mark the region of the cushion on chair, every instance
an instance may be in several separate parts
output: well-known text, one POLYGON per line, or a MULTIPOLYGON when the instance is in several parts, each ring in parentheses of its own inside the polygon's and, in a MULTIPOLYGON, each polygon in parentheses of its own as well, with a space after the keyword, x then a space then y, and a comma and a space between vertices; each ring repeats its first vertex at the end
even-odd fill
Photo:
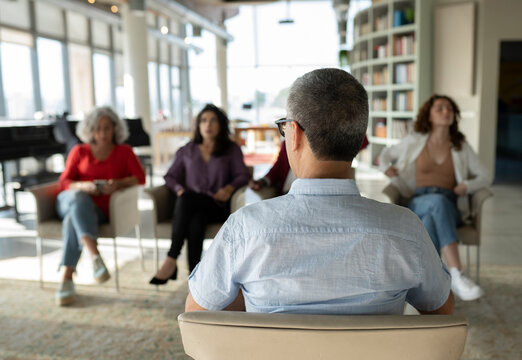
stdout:
POLYGON ((39 237, 46 239, 57 239, 62 240, 62 221, 58 219, 55 220, 51 220, 37 223, 37 232, 39 237))
POLYGON ((463 317, 439 315, 411 316, 390 315, 376 316, 347 316, 242 313, 241 312, 195 312, 182 314, 178 317, 183 343, 186 353, 196 359, 325 359, 458 359, 462 353, 467 332, 467 322, 463 317))

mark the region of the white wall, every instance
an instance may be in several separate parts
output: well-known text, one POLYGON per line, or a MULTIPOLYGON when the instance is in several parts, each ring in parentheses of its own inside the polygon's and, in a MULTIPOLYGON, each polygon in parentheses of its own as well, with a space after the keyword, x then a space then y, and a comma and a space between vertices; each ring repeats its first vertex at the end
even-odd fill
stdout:
MULTIPOLYGON (((448 94, 454 98, 461 108, 462 118, 460 128, 473 148, 477 151, 483 164, 493 173, 495 168, 497 121, 497 110, 499 71, 500 45, 501 41, 510 40, 522 40, 522 0, 438 0, 436 6, 451 4, 475 2, 476 6, 474 77, 474 93, 468 96, 448 94)), ((437 61, 437 49, 433 48, 434 62, 437 61)))
POLYGON ((490 169, 494 170, 495 166, 497 121, 497 116, 500 48, 501 41, 515 40, 522 41, 522 1, 518 0, 487 0, 484 2, 483 21, 483 47, 479 57, 482 62, 481 74, 480 103, 480 109, 481 117, 480 123, 479 144, 478 148, 482 162, 490 169))

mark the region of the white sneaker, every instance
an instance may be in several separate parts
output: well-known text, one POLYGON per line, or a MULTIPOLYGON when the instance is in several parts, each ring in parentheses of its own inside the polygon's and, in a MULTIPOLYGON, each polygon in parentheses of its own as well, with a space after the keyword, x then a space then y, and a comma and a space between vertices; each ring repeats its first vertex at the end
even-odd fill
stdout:
POLYGON ((55 298, 56 304, 61 306, 65 305, 69 305, 75 301, 75 289, 74 284, 72 280, 64 280, 60 285, 58 289, 55 294, 55 298))
POLYGON ((482 289, 470 279, 462 274, 458 269, 453 267, 454 268, 450 268, 451 280, 451 287, 454 294, 458 296, 461 300, 468 301, 476 300, 481 297, 484 293, 482 289))
POLYGON ((95 280, 98 284, 105 282, 110 279, 110 275, 107 268, 104 263, 102 259, 99 255, 95 255, 94 257, 93 255, 93 276, 95 280))

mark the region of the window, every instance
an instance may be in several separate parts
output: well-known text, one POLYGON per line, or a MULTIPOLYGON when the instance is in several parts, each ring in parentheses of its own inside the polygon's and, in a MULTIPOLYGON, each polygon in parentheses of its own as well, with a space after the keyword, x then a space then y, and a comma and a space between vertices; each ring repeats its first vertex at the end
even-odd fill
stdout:
POLYGON ((122 117, 125 113, 125 103, 124 80, 124 71, 123 56, 120 54, 115 54, 114 60, 115 64, 115 85, 116 105, 117 113, 122 117))
POLYGON ((159 64, 160 86, 160 91, 161 107, 160 111, 164 117, 170 118, 171 114, 170 93, 169 89, 170 85, 169 66, 165 64, 159 64))
POLYGON ((150 108, 151 120, 154 121, 158 119, 159 113, 159 103, 158 90, 157 73, 158 69, 157 64, 153 62, 149 62, 148 65, 149 90, 150 100, 150 108))
POLYGON ((35 2, 36 25, 39 33, 45 33, 46 35, 50 35, 62 38, 65 36, 64 25, 64 21, 62 11, 60 8, 40 2, 35 2))
POLYGON ((68 27, 67 26, 68 32, 68 38, 73 41, 85 44, 88 42, 88 25, 87 18, 83 15, 77 13, 71 12, 67 12, 66 15, 68 27))
POLYGON ((66 105, 63 72, 63 46, 59 41, 42 38, 37 38, 37 44, 39 68, 40 86, 42 102, 42 110, 47 113, 58 114, 68 110, 66 105))
POLYGON ((307 2, 291 2, 290 7, 290 16, 295 22, 291 24, 280 24, 279 21, 288 16, 286 3, 280 2, 259 6, 241 6, 238 15, 226 21, 226 29, 236 39, 228 44, 228 65, 229 114, 231 119, 238 118, 248 120, 255 123, 269 123, 277 118, 285 115, 285 105, 289 88, 296 78, 313 69, 338 66, 338 36, 334 9, 330 3, 321 1, 311 1, 307 2))
POLYGON ((33 38, 29 33, 1 28, 0 29, 0 60, 1 66, 0 70, 2 74, 6 116, 10 118, 32 118, 35 110, 34 94, 31 59, 31 48, 33 45, 33 38))
POLYGON ((92 109, 94 103, 93 94, 92 67, 91 56, 91 52, 88 47, 74 44, 69 44, 69 56, 71 88, 72 108, 72 113, 80 115, 87 113, 92 109))
POLYGON ((94 82, 95 98, 95 102, 96 106, 112 106, 111 83, 111 61, 109 56, 99 53, 95 53, 93 56, 94 82))
POLYGON ((2 1, 1 4, 0 19, 0 23, 14 26, 19 28, 28 29, 30 28, 30 22, 28 0, 19 0, 14 2, 12 1, 2 1))
POLYGON ((109 28, 108 24, 104 22, 96 20, 92 20, 92 36, 93 46, 105 49, 110 49, 111 40, 109 28))
POLYGON ((207 31, 203 30, 200 37, 192 37, 193 44, 203 49, 203 53, 197 54, 193 51, 189 51, 189 61, 190 67, 189 71, 193 108, 197 113, 207 103, 220 104, 221 100, 220 95, 220 90, 217 81, 216 56, 216 42, 215 35, 207 31))
POLYGON ((172 118, 175 124, 181 126, 183 123, 183 117, 181 99, 180 76, 180 68, 174 65, 171 69, 172 98, 172 118))
POLYGON ((28 118, 32 118, 35 111, 31 62, 31 51, 28 46, 12 43, 0 42, 1 67, 0 71, 2 72, 4 94, 6 102, 6 109, 7 117, 14 119, 28 118))

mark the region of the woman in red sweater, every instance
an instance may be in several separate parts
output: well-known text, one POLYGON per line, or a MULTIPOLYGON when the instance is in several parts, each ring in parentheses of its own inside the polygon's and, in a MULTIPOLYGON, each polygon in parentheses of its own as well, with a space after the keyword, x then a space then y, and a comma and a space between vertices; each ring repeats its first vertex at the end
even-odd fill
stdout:
POLYGON ((108 107, 99 107, 92 112, 78 125, 77 135, 84 143, 75 146, 68 155, 65 168, 59 180, 62 191, 57 197, 57 213, 63 220, 64 253, 61 264, 65 267, 62 282, 56 293, 56 301, 59 306, 72 303, 76 297, 72 276, 80 257, 84 245, 92 256, 94 275, 94 279, 99 283, 107 281, 110 275, 99 253, 97 246, 97 237, 98 225, 109 220, 109 202, 111 194, 116 191, 133 185, 145 183, 145 172, 130 146, 121 144, 129 135, 126 123, 118 117, 114 111, 108 107))

